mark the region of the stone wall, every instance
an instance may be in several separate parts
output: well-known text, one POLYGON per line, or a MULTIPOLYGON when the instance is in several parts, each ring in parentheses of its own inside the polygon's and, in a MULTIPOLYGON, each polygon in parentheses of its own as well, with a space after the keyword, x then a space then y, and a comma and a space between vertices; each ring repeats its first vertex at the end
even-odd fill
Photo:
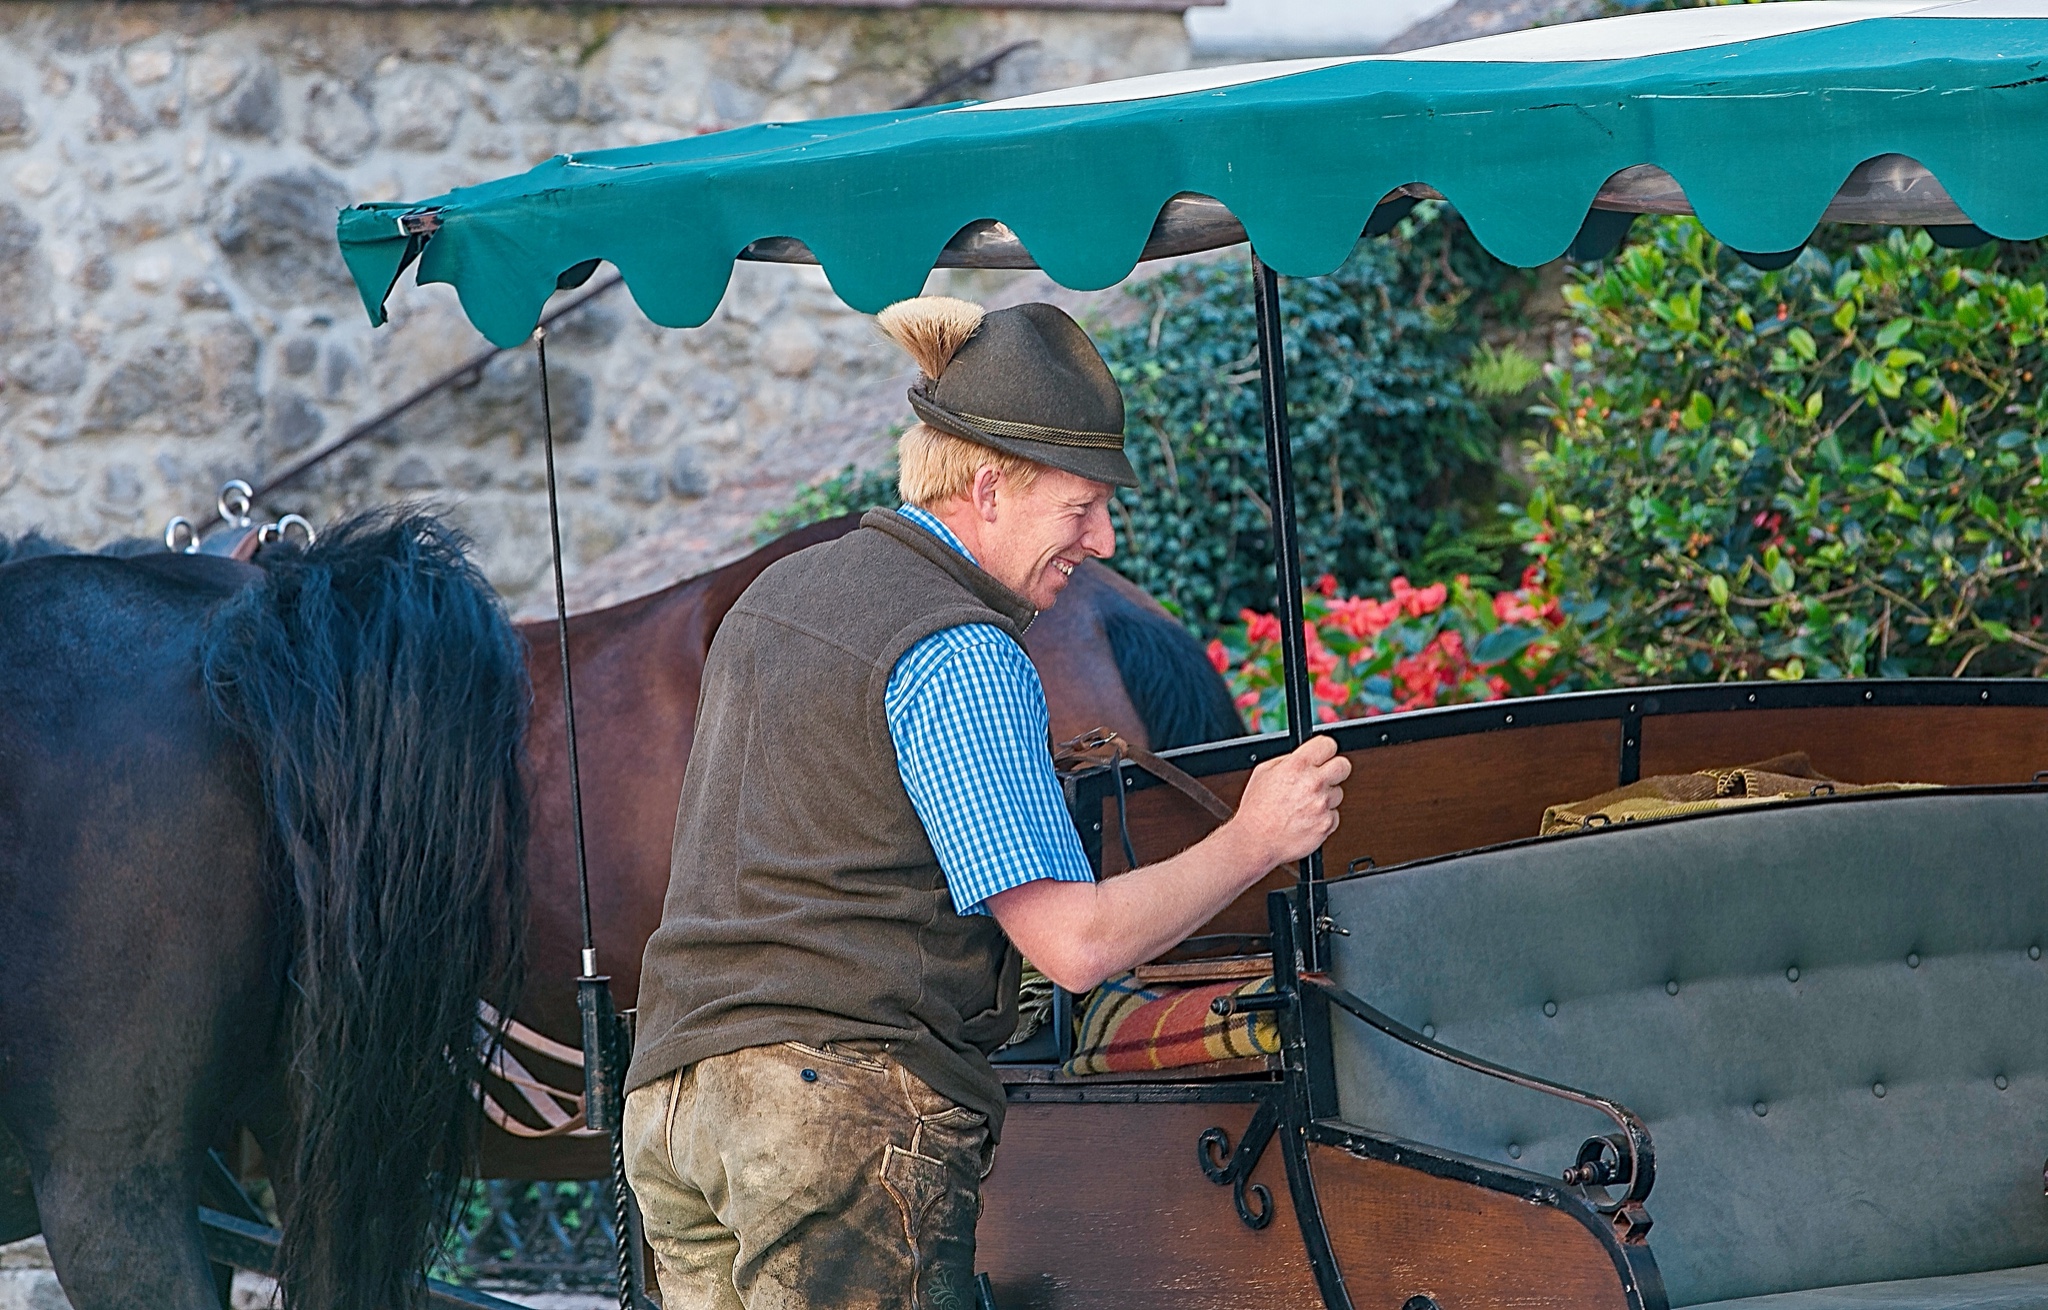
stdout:
MULTIPOLYGON (((37 527, 82 544, 160 533, 168 516, 204 512, 221 480, 261 475, 484 348, 444 287, 400 287, 386 329, 369 329, 331 240, 334 211, 352 200, 421 197, 518 170, 562 150, 641 143, 763 119, 797 119, 886 108, 1013 42, 1031 40, 970 95, 993 96, 1184 66, 1188 47, 1178 14, 1027 10, 391 9, 12 3, 0 5, 0 535, 37 527)), ((654 329, 618 291, 566 321, 549 342, 572 568, 655 533, 673 544, 673 577, 730 553, 751 517, 817 473, 879 456, 889 424, 900 420, 903 361, 832 296, 816 270, 741 265, 724 307, 704 329, 654 329)), ((546 563, 534 362, 516 351, 357 447, 267 506, 323 521, 351 507, 411 498, 450 505, 476 536, 489 575, 516 603, 538 594, 546 563)))

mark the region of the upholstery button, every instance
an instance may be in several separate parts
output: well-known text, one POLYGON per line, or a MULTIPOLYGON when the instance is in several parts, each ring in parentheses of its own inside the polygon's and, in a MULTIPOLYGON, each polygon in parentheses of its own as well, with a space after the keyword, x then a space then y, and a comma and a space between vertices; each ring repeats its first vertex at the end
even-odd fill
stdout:
POLYGON ((1872 1091, 1874 1096, 1881 1099, 1886 1095, 1886 1086, 1881 1082, 1877 1082, 1872 1085, 1872 1091))
POLYGON ((1507 1148, 1508 1155, 1514 1159, 1520 1159, 1522 1154, 1522 1147, 1517 1143, 1510 1143, 1507 1148))
POLYGON ((805 1068, 801 1070, 801 1077, 804 1082, 816 1082, 818 1079, 818 1072, 813 1068, 805 1068))
POLYGON ((1558 1011, 1558 1007, 1554 1001, 1546 1001, 1542 1007, 1545 1017, 1555 1017, 1558 1011))
POLYGON ((2029 946, 2028 955, 2031 960, 2040 960, 2042 953, 2040 945, 2029 946))
POLYGON ((1909 953, 1905 960, 1909 968, 1916 969, 1920 966, 1920 958, 1917 953, 1909 953))
POLYGON ((1796 983, 1800 977, 1800 970, 1795 966, 1786 969, 1786 977, 1789 982, 1796 983))
POLYGON ((1433 1040, 1436 1035, 1436 1029, 1434 1025, 1425 1023, 1421 1031, 1424 1038, 1433 1040))
POLYGON ((2002 1074, 1994 1077, 1994 1085, 1998 1090, 2003 1091, 2007 1089, 2009 1085, 2009 1080, 2002 1074))
POLYGON ((1667 981, 1665 985, 1665 989, 1668 995, 1675 996, 1679 993, 1680 988, 1678 983, 1675 979, 1667 981))
POLYGON ((1768 1109, 1766 1102, 1759 1100, 1753 1104, 1752 1110, 1758 1117, 1762 1117, 1766 1116, 1768 1109))

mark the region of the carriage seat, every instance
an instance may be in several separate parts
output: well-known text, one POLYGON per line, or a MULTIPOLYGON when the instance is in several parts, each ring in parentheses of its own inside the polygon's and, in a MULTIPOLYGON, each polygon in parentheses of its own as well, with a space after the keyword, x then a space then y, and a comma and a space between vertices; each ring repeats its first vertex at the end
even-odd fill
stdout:
MULTIPOLYGON (((1332 974, 1339 984, 1446 1045, 1629 1104, 1650 1126, 1657 1154, 1649 1240, 1672 1304, 1783 1310, 2048 1308, 2048 1204, 2042 1178, 2048 1126, 2048 789, 1983 789, 1849 796, 1601 829, 1446 857, 1332 883, 1332 974)), ((1585 1138, 1612 1128, 1592 1111, 1452 1067, 1337 1015, 1331 1021, 1341 1117, 1357 1125, 1557 1179, 1585 1138)))
POLYGON ((1960 1275, 1788 1292, 1712 1303, 1710 1310, 1937 1310, 2041 1310, 2048 1305, 2048 1264, 1960 1275))

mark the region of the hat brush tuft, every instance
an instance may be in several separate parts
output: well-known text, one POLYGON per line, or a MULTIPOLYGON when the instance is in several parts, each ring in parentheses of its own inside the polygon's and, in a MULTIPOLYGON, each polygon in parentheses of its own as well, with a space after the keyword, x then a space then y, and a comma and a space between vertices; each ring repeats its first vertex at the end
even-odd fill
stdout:
POLYGON ((934 384, 941 377, 959 349, 980 327, 986 312, 981 306, 950 297, 929 296, 903 300, 880 311, 876 321, 882 332, 909 354, 925 378, 934 384))

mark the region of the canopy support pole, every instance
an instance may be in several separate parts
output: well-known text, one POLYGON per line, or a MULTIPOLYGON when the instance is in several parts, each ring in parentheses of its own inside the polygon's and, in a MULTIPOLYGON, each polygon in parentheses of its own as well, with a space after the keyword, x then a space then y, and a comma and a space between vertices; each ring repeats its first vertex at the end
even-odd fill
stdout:
POLYGON ((555 454, 545 345, 547 330, 544 325, 535 330, 544 438, 545 472, 573 834, 582 931, 577 997, 582 1030, 585 1122, 591 1130, 605 1133, 609 1139, 618 1268, 618 1289, 620 1310, 640 1310, 642 1301, 635 1262, 640 1240, 624 1168, 622 1118, 624 1061, 630 1057, 630 1024, 616 1009, 608 975, 599 974, 592 919, 568 629, 555 454))
MULTIPOLYGON (((1251 263, 1256 313, 1264 433, 1267 462, 1289 737, 1295 747, 1305 742, 1315 727, 1305 640, 1302 581, 1295 506, 1293 467, 1288 427, 1282 306, 1277 275, 1253 253, 1251 263)), ((1321 901, 1324 864, 1320 848, 1300 862, 1298 903, 1302 917, 1299 939, 1307 972, 1322 970, 1325 941, 1321 901)))

